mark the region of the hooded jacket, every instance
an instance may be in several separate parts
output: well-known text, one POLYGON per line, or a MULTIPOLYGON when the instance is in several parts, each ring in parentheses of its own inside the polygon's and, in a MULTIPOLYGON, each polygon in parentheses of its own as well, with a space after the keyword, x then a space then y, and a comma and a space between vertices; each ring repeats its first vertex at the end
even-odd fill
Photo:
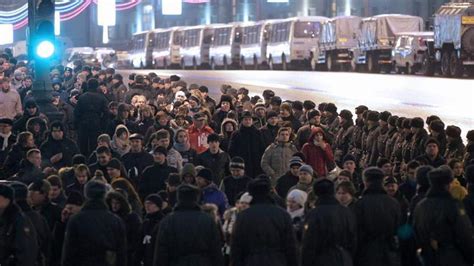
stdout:
POLYGON ((275 186, 277 178, 281 176, 286 173, 289 169, 289 162, 293 155, 298 151, 296 147, 292 142, 282 143, 275 141, 274 143, 267 147, 262 157, 261 164, 262 169, 267 175, 271 177, 275 186))
POLYGON ((46 132, 48 129, 46 120, 41 118, 42 117, 33 117, 29 119, 28 120, 26 126, 27 131, 28 131, 33 134, 34 139, 36 147, 40 147, 43 142, 45 141, 46 137, 46 132), (39 124, 40 128, 39 132, 35 132, 34 129, 34 124, 39 124))
POLYGON ((314 128, 310 137, 307 143, 303 147, 301 151, 304 155, 306 160, 306 163, 311 166, 317 175, 317 177, 322 177, 326 176, 329 171, 328 166, 334 163, 334 158, 333 153, 331 147, 327 142, 324 132, 320 127, 314 128), (323 134, 324 140, 326 144, 324 149, 314 144, 314 139, 317 133, 323 134))

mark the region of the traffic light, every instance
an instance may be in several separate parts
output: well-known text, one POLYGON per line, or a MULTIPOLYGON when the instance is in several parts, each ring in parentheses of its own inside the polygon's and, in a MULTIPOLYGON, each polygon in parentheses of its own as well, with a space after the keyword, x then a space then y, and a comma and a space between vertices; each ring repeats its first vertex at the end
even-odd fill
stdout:
POLYGON ((55 54, 55 48, 56 46, 54 30, 54 20, 55 4, 54 0, 36 0, 34 22, 35 26, 33 35, 34 45, 34 54, 36 60, 47 60, 52 58, 55 54))

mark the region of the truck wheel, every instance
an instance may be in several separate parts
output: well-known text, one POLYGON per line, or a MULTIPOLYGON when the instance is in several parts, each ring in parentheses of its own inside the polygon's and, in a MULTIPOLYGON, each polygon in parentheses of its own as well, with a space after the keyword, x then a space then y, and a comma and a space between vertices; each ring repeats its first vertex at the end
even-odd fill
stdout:
POLYGON ((434 76, 435 70, 435 66, 433 62, 431 60, 428 53, 425 53, 423 61, 421 67, 421 72, 426 76, 434 76))
POLYGON ((371 55, 368 55, 367 65, 367 69, 369 73, 379 73, 380 71, 376 56, 373 54, 369 54, 371 55))
POLYGON ((286 61, 286 57, 284 53, 281 58, 282 60, 282 69, 283 71, 287 71, 288 69, 288 65, 286 61))
POLYGON ((326 61, 326 65, 327 71, 332 72, 330 71, 334 71, 333 59, 331 54, 328 54, 326 61))
POLYGON ((443 76, 448 78, 451 77, 450 60, 450 54, 448 51, 444 51, 442 54, 441 59, 441 72, 443 76))
POLYGON ((450 62, 450 66, 451 76, 454 77, 459 78, 463 76, 463 67, 462 62, 457 56, 456 51, 454 51, 451 53, 450 62))

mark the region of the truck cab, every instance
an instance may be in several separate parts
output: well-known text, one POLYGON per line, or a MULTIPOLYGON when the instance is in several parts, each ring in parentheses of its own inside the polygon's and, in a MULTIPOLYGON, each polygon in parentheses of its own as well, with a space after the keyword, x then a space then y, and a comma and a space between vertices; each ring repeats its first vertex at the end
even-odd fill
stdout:
POLYGON ((392 57, 394 66, 397 73, 414 74, 421 69, 426 56, 430 56, 428 52, 430 44, 434 42, 434 32, 403 32, 396 35, 395 45, 392 51, 392 57))

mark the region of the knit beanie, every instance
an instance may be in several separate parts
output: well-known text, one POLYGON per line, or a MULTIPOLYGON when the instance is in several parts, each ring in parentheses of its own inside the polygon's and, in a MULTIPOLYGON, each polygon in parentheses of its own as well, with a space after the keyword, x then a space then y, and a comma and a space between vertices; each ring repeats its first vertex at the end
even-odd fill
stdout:
POLYGON ((299 169, 300 172, 305 172, 310 174, 311 175, 315 174, 314 173, 313 169, 310 165, 304 164, 306 165, 302 165, 299 169))
POLYGON ((308 195, 307 193, 303 191, 298 189, 294 189, 289 192, 287 196, 287 200, 292 200, 299 204, 301 207, 305 207, 304 206, 308 197, 308 195))
POLYGON ((213 180, 213 175, 211 170, 207 168, 204 168, 202 169, 198 172, 197 177, 201 177, 210 182, 214 181, 213 180))
POLYGON ((244 159, 238 156, 231 158, 231 160, 229 166, 229 168, 245 169, 245 163, 244 159))
POLYGON ((94 180, 92 180, 87 183, 86 184, 84 190, 85 197, 90 200, 96 199, 101 200, 103 200, 107 191, 106 186, 104 183, 94 180))
POLYGON ((148 195, 145 199, 145 201, 149 201, 151 202, 161 209, 161 208, 163 204, 163 199, 157 194, 152 194, 148 195))
POLYGON ((10 200, 10 201, 14 201, 14 190, 10 187, 5 184, 0 184, 0 196, 1 196, 10 200))

